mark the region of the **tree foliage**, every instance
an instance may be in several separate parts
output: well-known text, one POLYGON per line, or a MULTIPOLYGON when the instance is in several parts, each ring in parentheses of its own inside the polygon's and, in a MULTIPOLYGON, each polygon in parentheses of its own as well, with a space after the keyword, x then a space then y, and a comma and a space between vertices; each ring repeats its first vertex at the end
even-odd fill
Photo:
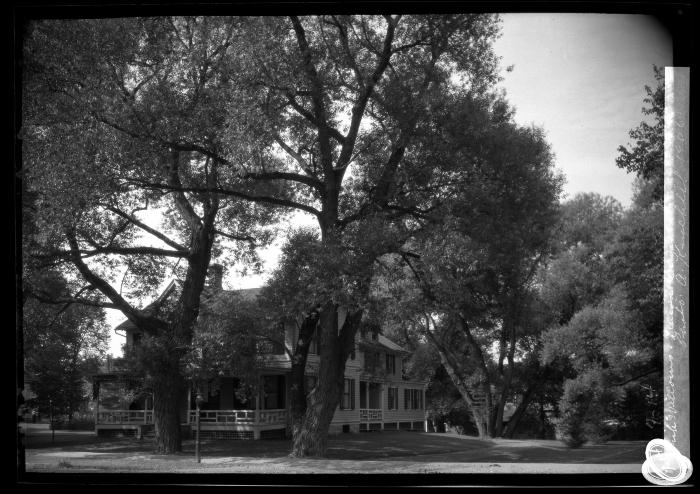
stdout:
MULTIPOLYGON (((150 367, 148 376, 155 390, 156 443, 162 453, 180 450, 178 404, 184 384, 180 361, 190 350, 209 261, 227 249, 224 263, 255 262, 255 247, 269 242, 269 234, 261 228, 272 216, 270 212, 233 196, 224 197, 212 192, 223 174, 236 175, 239 170, 218 162, 204 151, 222 147, 227 78, 224 64, 238 23, 222 18, 200 19, 136 18, 99 20, 43 21, 32 24, 25 49, 23 137, 25 157, 22 173, 28 190, 33 193, 39 258, 47 264, 59 265, 73 285, 65 301, 118 309, 154 344, 142 346, 143 364, 150 367), (170 273, 183 281, 174 306, 159 317, 138 308, 142 299, 156 291, 170 273), (165 214, 161 225, 154 225, 148 217, 159 211, 165 214)), ((27 287, 35 295, 40 287, 27 287)))
POLYGON ((620 146, 616 164, 637 175, 632 206, 623 211, 613 201, 591 194, 578 196, 564 206, 570 220, 563 230, 561 252, 552 261, 543 277, 542 294, 559 323, 547 331, 542 356, 544 363, 558 362, 569 369, 558 408, 557 429, 560 437, 572 446, 578 446, 587 441, 601 441, 611 437, 648 439, 660 435, 662 411, 663 249, 663 71, 655 67, 658 84, 655 90, 646 87, 648 107, 641 111, 652 117, 653 123, 643 122, 629 133, 635 145, 620 146))
MULTIPOLYGON (((71 304, 56 305, 43 303, 34 298, 28 298, 23 305, 24 366, 26 375, 30 380, 30 389, 36 395, 30 404, 38 408, 40 412, 66 416, 71 421, 74 412, 83 411, 91 393, 90 376, 96 372, 108 345, 108 329, 105 323, 103 311, 97 308, 71 304)), ((25 280, 38 281, 34 278, 40 277, 44 292, 61 296, 67 291, 67 284, 58 271, 39 273, 26 272, 25 280)))

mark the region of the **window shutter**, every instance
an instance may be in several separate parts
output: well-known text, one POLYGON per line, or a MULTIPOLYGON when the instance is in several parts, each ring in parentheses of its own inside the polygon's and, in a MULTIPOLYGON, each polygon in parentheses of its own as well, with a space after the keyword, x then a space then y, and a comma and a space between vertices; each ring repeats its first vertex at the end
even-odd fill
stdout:
POLYGON ((404 409, 409 409, 409 398, 410 394, 408 389, 404 389, 404 409))

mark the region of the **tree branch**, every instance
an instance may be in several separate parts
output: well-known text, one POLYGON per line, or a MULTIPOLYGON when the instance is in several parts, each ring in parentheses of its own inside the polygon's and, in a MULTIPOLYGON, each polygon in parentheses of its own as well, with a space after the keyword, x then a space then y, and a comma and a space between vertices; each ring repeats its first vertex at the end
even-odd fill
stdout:
POLYGON ((101 292, 114 304, 114 308, 120 310, 133 324, 147 332, 156 332, 167 328, 167 324, 163 321, 143 313, 143 311, 137 309, 128 302, 106 281, 97 275, 85 264, 80 256, 80 250, 74 231, 66 229, 65 233, 71 250, 71 260, 85 280, 101 292))
POLYGON ((151 234, 168 245, 177 250, 186 251, 186 247, 170 239, 160 232, 150 227, 131 215, 113 206, 106 206, 107 209, 127 220, 143 230, 151 234))

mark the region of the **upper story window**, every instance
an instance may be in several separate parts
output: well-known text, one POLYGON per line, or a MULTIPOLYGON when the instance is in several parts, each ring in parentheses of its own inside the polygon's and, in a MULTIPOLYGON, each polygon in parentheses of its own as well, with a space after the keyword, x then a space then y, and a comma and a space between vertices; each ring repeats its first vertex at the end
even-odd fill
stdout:
POLYGON ((395 355, 391 354, 386 354, 386 369, 387 373, 392 374, 394 374, 396 369, 396 362, 395 355))
POLYGON ((382 366, 380 358, 382 354, 375 352, 366 352, 364 355, 364 370, 368 372, 375 372, 381 370, 382 366))
POLYGON ((261 339, 256 342, 256 347, 257 353, 261 354, 280 355, 284 355, 284 347, 282 343, 275 341, 267 339, 261 339))

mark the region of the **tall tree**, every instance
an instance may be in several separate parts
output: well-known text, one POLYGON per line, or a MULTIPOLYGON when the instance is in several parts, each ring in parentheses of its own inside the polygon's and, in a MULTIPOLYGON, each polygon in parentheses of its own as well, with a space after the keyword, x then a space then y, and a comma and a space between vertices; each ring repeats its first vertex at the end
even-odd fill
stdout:
MULTIPOLYGON (((628 438, 652 438, 658 431, 661 413, 662 327, 663 217, 661 208, 647 208, 636 202, 646 194, 636 194, 631 208, 615 216, 608 229, 600 230, 585 243, 578 241, 553 259, 543 279, 542 294, 556 322, 544 335, 543 361, 547 366, 557 361, 570 369, 564 377, 562 394, 559 403, 558 432, 565 441, 576 447, 587 440, 598 441, 614 436, 628 438)), ((596 216, 592 201, 578 201, 575 207, 589 209, 583 216, 596 216)), ((647 190, 655 185, 650 181, 645 183, 647 190)))
MULTIPOLYGON (((654 90, 647 86, 642 114, 651 117, 629 132, 634 144, 620 147, 616 165, 637 175, 632 205, 627 211, 615 213, 614 221, 606 228, 596 230, 592 222, 587 224, 591 235, 565 254, 579 253, 572 265, 579 265, 578 273, 589 272, 590 276, 555 276, 560 289, 550 291, 559 302, 567 298, 577 301, 563 311, 559 326, 550 330, 543 354, 544 359, 564 359, 573 369, 573 375, 564 382, 564 391, 560 401, 559 432, 570 444, 577 445, 587 440, 600 440, 615 435, 626 438, 650 438, 658 436, 662 424, 663 314, 663 137, 664 92, 663 69, 653 67, 658 84, 654 90), (579 288, 575 291, 587 293, 587 298, 575 296, 563 286, 572 287, 574 278, 579 288)), ((588 208, 580 201, 570 206, 590 217, 601 217, 592 206, 597 203, 588 201, 588 208)))
POLYGON ((540 261, 550 248, 550 238, 558 213, 557 201, 562 179, 554 172, 548 146, 539 130, 519 127, 513 123, 505 102, 499 101, 482 111, 482 118, 460 128, 462 136, 454 138, 464 146, 450 158, 461 165, 462 170, 454 175, 454 187, 460 191, 444 202, 442 218, 415 237, 409 251, 402 256, 414 279, 419 293, 417 306, 425 315, 424 334, 438 350, 442 363, 472 411, 480 436, 501 435, 504 406, 511 393, 520 341, 541 330, 531 312, 533 281, 540 261), (498 356, 491 355, 493 344, 498 346, 498 356))
MULTIPOLYGON (((225 247, 230 248, 227 260, 249 259, 255 245, 265 241, 264 235, 256 235, 255 226, 266 221, 270 216, 249 204, 211 192, 185 193, 184 188, 214 189, 222 173, 235 173, 203 152, 202 146, 219 151, 222 146, 222 123, 226 118, 223 101, 228 80, 222 67, 230 52, 237 25, 233 19, 179 19, 161 18, 64 21, 44 21, 33 24, 25 47, 24 100, 24 166, 21 174, 36 197, 37 244, 43 248, 33 253, 47 264, 59 265, 71 282, 70 294, 51 300, 60 303, 74 303, 118 309, 145 335, 155 342, 143 362, 149 364, 146 378, 153 389, 156 451, 169 454, 181 450, 179 407, 184 386, 182 366, 191 346, 209 261, 225 247), (158 288, 169 269, 183 281, 175 304, 158 314, 138 309, 138 301, 158 288), (146 214, 164 209, 167 219, 157 228, 146 214), (142 184, 162 183, 162 187, 146 187, 142 184), (129 276, 120 276, 125 266, 129 276)), ((27 287, 36 296, 41 286, 27 287)))
MULTIPOLYGON (((480 95, 497 80, 497 59, 490 46, 498 31, 497 18, 489 15, 445 15, 437 16, 321 16, 309 18, 185 19, 139 20, 148 36, 135 36, 116 20, 114 28, 92 31, 71 56, 52 66, 61 73, 61 90, 88 95, 81 106, 91 120, 114 135, 141 141, 149 152, 170 150, 168 169, 178 171, 198 163, 186 177, 153 174, 131 175, 127 183, 143 191, 186 199, 235 199, 307 212, 318 220, 323 257, 330 261, 324 277, 335 281, 320 300, 321 375, 294 441, 294 455, 324 455, 328 427, 340 397, 344 368, 369 292, 375 258, 403 244, 402 233, 415 221, 428 213, 435 195, 436 175, 425 164, 422 146, 436 136, 441 116, 463 92, 480 95), (144 55, 127 69, 118 70, 101 59, 105 46, 123 56, 123 49, 144 55), (86 63, 74 73, 97 72, 93 92, 86 92, 70 70, 77 64, 86 63), (175 152, 189 154, 181 161, 174 161, 175 152), (348 317, 339 321, 338 310, 348 310, 348 317)), ((79 37, 53 34, 68 46, 79 37)), ((176 225, 188 225, 186 212, 176 225)))
POLYGON ((619 155, 616 159, 616 165, 630 173, 635 173, 637 177, 648 183, 648 195, 652 202, 663 205, 664 115, 664 68, 654 66, 654 75, 658 85, 653 89, 649 86, 645 86, 647 97, 642 100, 648 105, 642 108, 642 114, 648 117, 628 133, 634 144, 621 145, 618 149, 619 155))
MULTIPOLYGON (((240 73, 242 91, 235 102, 230 142, 237 142, 239 135, 257 135, 275 142, 249 176, 254 181, 275 181, 298 193, 293 205, 285 195, 273 196, 281 203, 316 216, 320 232, 316 245, 318 264, 327 270, 311 284, 317 296, 309 296, 306 312, 312 319, 307 326, 319 325, 321 354, 318 383, 312 391, 294 436, 293 455, 325 455, 327 432, 342 391, 344 367, 370 295, 375 260, 385 253, 400 249, 411 221, 428 214, 437 178, 421 153, 423 144, 435 136, 438 120, 460 91, 480 94, 496 80, 496 58, 490 46, 497 32, 496 18, 484 15, 400 16, 328 16, 255 19, 252 24, 256 34, 242 49, 254 69, 240 73), (462 86, 452 78, 462 75, 462 86), (283 161, 271 159, 282 154, 283 161)), ((298 352, 308 352, 308 345, 297 345, 298 352)), ((301 365, 305 358, 294 359, 301 365)))

